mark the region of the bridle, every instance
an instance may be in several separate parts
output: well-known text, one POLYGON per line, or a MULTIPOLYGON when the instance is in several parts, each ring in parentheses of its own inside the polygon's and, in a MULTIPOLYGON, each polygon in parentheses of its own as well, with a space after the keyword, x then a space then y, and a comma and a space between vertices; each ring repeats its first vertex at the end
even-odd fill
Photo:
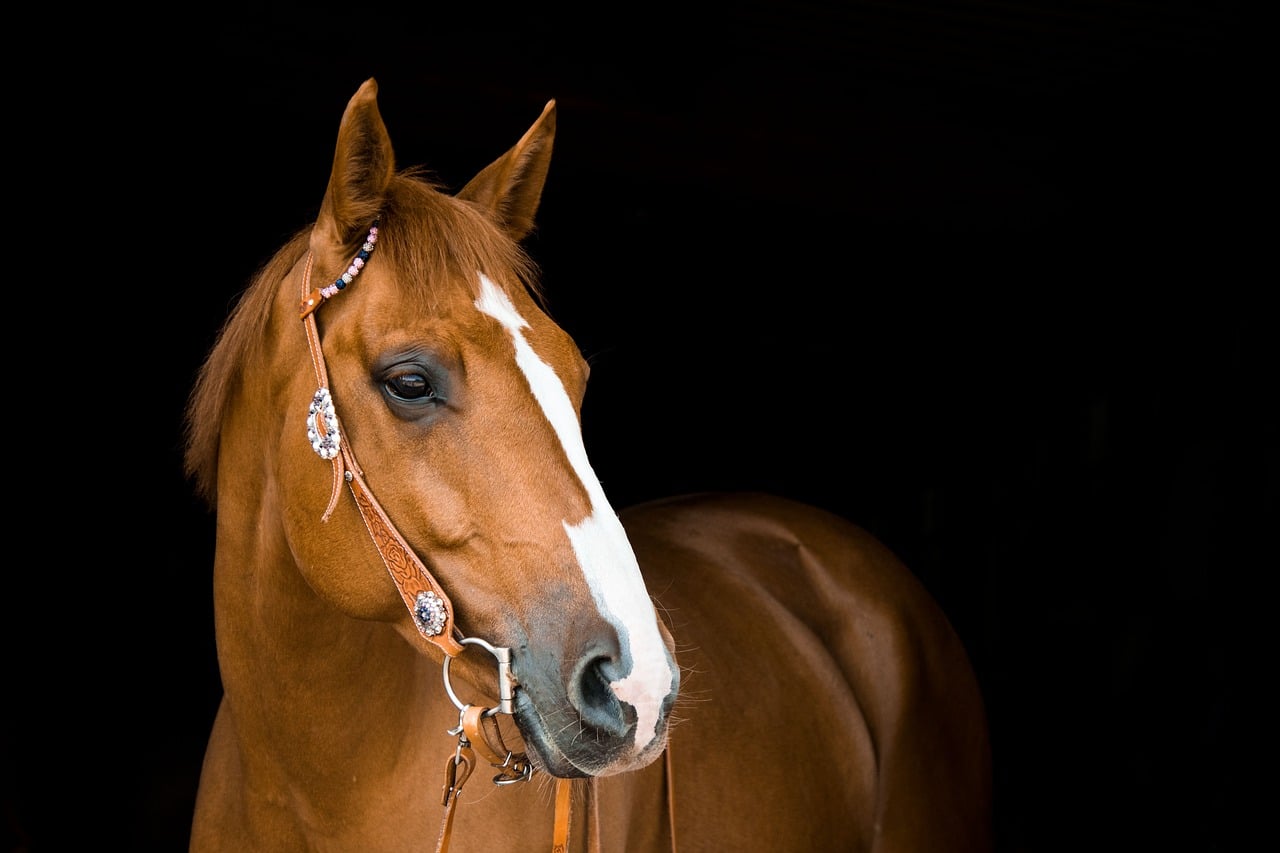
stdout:
MULTIPOLYGON (((307 435, 317 455, 332 462, 333 484, 322 522, 329 520, 346 482, 375 547, 421 635, 444 651, 443 678, 446 692, 459 711, 459 724, 446 732, 458 738, 457 748, 446 762, 442 801, 445 811, 435 851, 447 853, 457 798, 476 765, 476 751, 497 770, 493 784, 507 785, 530 780, 534 771, 527 754, 506 748, 495 718, 498 713, 512 714, 518 681, 512 669, 510 648, 494 646, 483 639, 465 636, 456 624, 453 605, 446 592, 395 527, 367 485, 349 442, 344 443, 332 398, 315 313, 319 307, 354 281, 372 254, 378 240, 378 223, 375 219, 362 246, 345 272, 325 288, 311 288, 314 254, 309 251, 303 271, 300 310, 318 388, 308 409, 307 435), (450 662, 469 645, 478 645, 494 656, 498 665, 499 703, 490 709, 460 702, 450 682, 450 662)), ((570 822, 570 779, 557 778, 553 853, 567 852, 570 822)), ((590 799, 594 811, 594 791, 590 799)))

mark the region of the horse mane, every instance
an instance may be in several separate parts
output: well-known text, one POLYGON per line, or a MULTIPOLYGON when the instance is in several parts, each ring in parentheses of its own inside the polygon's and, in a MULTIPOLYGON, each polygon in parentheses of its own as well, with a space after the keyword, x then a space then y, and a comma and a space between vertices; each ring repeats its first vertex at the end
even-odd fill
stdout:
MULTIPOLYGON (((470 283, 473 297, 478 295, 477 271, 483 271, 503 287, 523 286, 541 304, 544 300, 536 265, 518 243, 497 227, 484 208, 449 194, 419 167, 399 171, 389 186, 379 220, 378 261, 399 271, 396 284, 427 300, 427 309, 432 308, 433 283, 461 280, 470 283), (509 281, 503 271, 510 270, 515 279, 509 281)), ((300 230, 258 270, 227 319, 200 370, 186 406, 184 467, 198 494, 212 508, 216 502, 218 454, 223 417, 243 377, 243 366, 256 362, 264 345, 270 312, 280 284, 308 250, 313 223, 300 230)), ((364 231, 353 236, 348 254, 354 254, 365 237, 364 231)))

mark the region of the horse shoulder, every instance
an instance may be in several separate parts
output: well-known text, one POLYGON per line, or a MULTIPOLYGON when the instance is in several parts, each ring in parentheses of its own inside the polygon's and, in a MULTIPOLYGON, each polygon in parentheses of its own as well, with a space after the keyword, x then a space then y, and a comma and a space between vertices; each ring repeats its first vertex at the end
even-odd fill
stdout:
POLYGON ((685 685, 672 737, 672 755, 683 835, 698 822, 744 824, 721 829, 758 844, 762 835, 779 849, 803 849, 810 842, 842 849, 982 850, 989 846, 989 759, 985 715, 979 688, 963 645, 942 610, 910 571, 884 545, 853 523, 816 507, 764 494, 700 494, 660 500, 629 508, 621 513, 650 589, 673 634, 685 685), (739 774, 753 776, 756 785, 726 785, 723 780, 739 774), (689 792, 691 780, 710 791, 689 792))

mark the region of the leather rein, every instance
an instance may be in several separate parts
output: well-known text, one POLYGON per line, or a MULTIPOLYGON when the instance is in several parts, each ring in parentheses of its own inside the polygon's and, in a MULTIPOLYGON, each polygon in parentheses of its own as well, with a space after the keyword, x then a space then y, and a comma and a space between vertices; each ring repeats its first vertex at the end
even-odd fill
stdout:
MULTIPOLYGON (((343 441, 332 399, 315 313, 323 303, 350 284, 364 267, 377 242, 378 224, 375 220, 362 247, 346 271, 326 288, 311 288, 314 254, 309 251, 302 275, 300 317, 303 322, 318 389, 308 410, 308 437, 317 454, 332 461, 333 485, 322 523, 329 519, 341 494, 341 483, 346 482, 374 545, 421 635, 444 651, 443 676, 446 691, 459 711, 459 725, 446 733, 459 737, 457 747, 446 763, 441 802, 445 809, 435 853, 447 853, 459 794, 476 766, 476 753, 500 772, 492 780, 498 786, 530 780, 533 770, 529 757, 506 748, 494 716, 499 713, 512 714, 518 681, 512 669, 510 648, 493 646, 483 639, 464 636, 456 624, 453 605, 448 595, 393 524, 369 488, 349 442, 343 441), (450 661, 469 645, 479 645, 493 655, 498 663, 499 703, 491 709, 460 702, 449 678, 450 661)), ((552 853, 564 853, 568 850, 572 779, 557 778, 552 853)), ((597 850, 594 779, 588 779, 587 844, 591 850, 597 850)), ((669 747, 665 755, 669 810, 672 787, 669 747)), ((674 814, 670 812, 673 852, 674 847, 674 814)))

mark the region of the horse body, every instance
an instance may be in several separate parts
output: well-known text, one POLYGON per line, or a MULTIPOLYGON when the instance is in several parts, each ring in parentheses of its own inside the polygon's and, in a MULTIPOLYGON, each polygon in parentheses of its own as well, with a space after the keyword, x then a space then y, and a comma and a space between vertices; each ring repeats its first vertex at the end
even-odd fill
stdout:
POLYGON ((686 497, 613 512, 587 460, 578 421, 588 370, 573 341, 540 309, 532 267, 517 246, 532 226, 554 139, 554 104, 512 148, 451 197, 414 172, 398 172, 370 80, 348 104, 319 217, 266 264, 236 308, 202 372, 188 411, 188 471, 216 509, 215 628, 224 693, 207 748, 192 829, 191 850, 524 850, 551 847, 564 817, 575 850, 980 850, 987 844, 988 764, 982 703, 964 651, 937 605, 892 555, 855 526, 813 508, 760 495, 686 497), (479 707, 530 780, 479 763, 477 778, 442 804, 442 791, 470 744, 462 719, 479 707), (509 651, 513 695, 503 695, 501 651, 509 651), (340 417, 325 421, 322 391, 329 393, 340 417), (341 450, 325 457, 320 444, 340 436, 341 450))

